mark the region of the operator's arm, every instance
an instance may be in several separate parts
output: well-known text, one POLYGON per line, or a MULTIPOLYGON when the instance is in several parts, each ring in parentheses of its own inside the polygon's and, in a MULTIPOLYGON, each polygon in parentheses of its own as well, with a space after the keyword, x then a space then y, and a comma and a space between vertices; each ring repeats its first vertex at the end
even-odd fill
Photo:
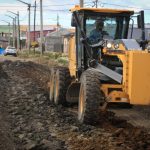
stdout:
POLYGON ((92 30, 94 31, 91 31, 90 36, 89 35, 88 39, 90 43, 91 44, 95 44, 102 40, 103 39, 102 36, 101 32, 96 30, 92 30))

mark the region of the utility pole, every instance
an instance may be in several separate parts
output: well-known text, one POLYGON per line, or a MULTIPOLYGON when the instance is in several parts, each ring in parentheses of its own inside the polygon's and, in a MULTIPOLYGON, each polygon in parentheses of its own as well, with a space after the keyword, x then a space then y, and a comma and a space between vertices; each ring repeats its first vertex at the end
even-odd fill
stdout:
POLYGON ((21 47, 20 36, 20 22, 19 15, 19 11, 17 12, 18 20, 18 46, 21 51, 21 47))
POLYGON ((98 0, 95 1, 96 5, 95 3, 97 9, 98 5, 98 0))
POLYGON ((15 17, 15 47, 18 48, 17 45, 17 17, 15 17))
POLYGON ((11 17, 13 16, 5 15, 8 17, 13 19, 12 23, 13 25, 13 47, 15 47, 15 18, 11 17))
MULTIPOLYGON (((19 51, 20 47, 20 29, 19 16, 19 12, 15 13, 11 11, 7 11, 17 16, 18 25, 17 26, 17 36, 16 34, 17 38, 17 48, 19 51)), ((16 21, 16 20, 15 19, 15 21, 16 21)), ((15 24, 16 24, 16 23, 15 22, 15 24)), ((16 29, 15 28, 15 30, 16 30, 16 29)))
POLYGON ((14 34, 13 43, 13 47, 16 47, 16 16, 14 19, 14 34))
MULTIPOLYGON (((34 14, 34 43, 36 41, 35 34, 35 30, 36 18, 36 0, 35 1, 34 14)), ((35 53, 35 46, 34 48, 34 55, 35 53)))
POLYGON ((98 8, 98 0, 94 0, 93 3, 95 5, 91 6, 94 7, 98 8))
POLYGON ((43 53, 43 11, 42 4, 42 0, 40 0, 40 28, 41 26, 40 33, 40 44, 41 56, 43 53))
POLYGON ((30 23, 31 11, 31 5, 28 5, 29 16, 28 29, 28 48, 30 53, 30 45, 31 41, 30 36, 30 23))
POLYGON ((11 37, 10 33, 11 35, 10 30, 10 22, 4 21, 6 20, 0 20, 6 23, 8 23, 9 31, 9 37, 8 44, 10 47, 10 35, 11 37))
POLYGON ((60 24, 59 23, 59 14, 57 14, 57 32, 60 24))
POLYGON ((16 0, 28 6, 28 12, 29 10, 28 19, 28 40, 27 44, 28 42, 28 48, 30 54, 30 42, 31 44, 30 35, 30 23, 31 9, 31 4, 25 2, 21 0, 16 0))
POLYGON ((80 0, 80 7, 84 7, 84 0, 80 0))

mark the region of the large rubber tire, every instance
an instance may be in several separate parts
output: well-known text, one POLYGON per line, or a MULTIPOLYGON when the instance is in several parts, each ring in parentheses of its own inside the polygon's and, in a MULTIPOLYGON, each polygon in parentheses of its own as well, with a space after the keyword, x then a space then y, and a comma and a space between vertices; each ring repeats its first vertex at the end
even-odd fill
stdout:
POLYGON ((102 96, 100 89, 100 77, 99 73, 92 70, 88 69, 81 75, 81 83, 79 97, 78 115, 78 119, 80 123, 93 124, 97 123, 99 121, 100 107, 100 103, 103 101, 102 96))
POLYGON ((71 82, 71 80, 70 73, 68 68, 60 68, 58 69, 57 70, 55 75, 55 79, 54 92, 54 103, 57 105, 61 104, 64 105, 67 103, 66 100, 66 96, 67 90, 71 82))
POLYGON ((50 87, 49 98, 52 103, 54 100, 54 80, 56 69, 54 68, 51 69, 50 82, 50 87))

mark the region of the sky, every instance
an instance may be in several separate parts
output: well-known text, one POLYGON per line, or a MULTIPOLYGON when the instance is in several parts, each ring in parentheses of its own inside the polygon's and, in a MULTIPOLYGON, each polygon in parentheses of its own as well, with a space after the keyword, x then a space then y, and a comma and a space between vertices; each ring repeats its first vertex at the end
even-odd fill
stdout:
MULTIPOLYGON (((76 4, 76 5, 79 4, 79 0, 43 0, 43 21, 44 25, 55 24, 57 23, 57 14, 59 17, 59 23, 64 27, 70 27, 71 14, 69 10, 71 8, 76 4)), ((149 0, 103 0, 99 0, 98 6, 100 7, 107 8, 116 8, 120 9, 121 8, 128 9, 136 11, 143 10, 144 8, 145 12, 145 21, 146 23, 150 23, 150 4, 149 0)), ((5 22, 1 21, 2 20, 4 20, 8 22, 12 22, 12 19, 6 16, 6 14, 11 16, 13 17, 15 16, 7 11, 11 11, 16 13, 18 10, 20 14, 20 24, 25 25, 23 24, 28 24, 28 15, 27 6, 21 3, 16 0, 0 0, 0 20, 0 24, 6 24, 5 22)), ((39 4, 40 0, 36 0, 37 1, 37 17, 36 24, 39 25, 40 23, 39 4)), ((94 3, 92 2, 95 0, 84 0, 85 6, 88 7, 92 7, 94 3)), ((34 8, 32 7, 31 7, 31 24, 33 25, 34 8)), ((24 1, 31 4, 31 6, 35 5, 34 4, 35 0, 23 0, 24 1)))

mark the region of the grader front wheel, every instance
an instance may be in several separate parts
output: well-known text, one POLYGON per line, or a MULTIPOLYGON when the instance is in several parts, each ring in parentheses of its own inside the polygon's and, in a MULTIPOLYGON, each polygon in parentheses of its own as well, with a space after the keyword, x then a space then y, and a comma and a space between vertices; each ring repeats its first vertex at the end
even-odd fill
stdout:
POLYGON ((98 74, 92 70, 88 70, 84 72, 81 77, 81 83, 79 97, 78 117, 78 119, 81 123, 94 124, 99 121, 99 115, 100 109, 99 111, 100 104, 102 101, 102 97, 100 89, 100 78, 98 74))

